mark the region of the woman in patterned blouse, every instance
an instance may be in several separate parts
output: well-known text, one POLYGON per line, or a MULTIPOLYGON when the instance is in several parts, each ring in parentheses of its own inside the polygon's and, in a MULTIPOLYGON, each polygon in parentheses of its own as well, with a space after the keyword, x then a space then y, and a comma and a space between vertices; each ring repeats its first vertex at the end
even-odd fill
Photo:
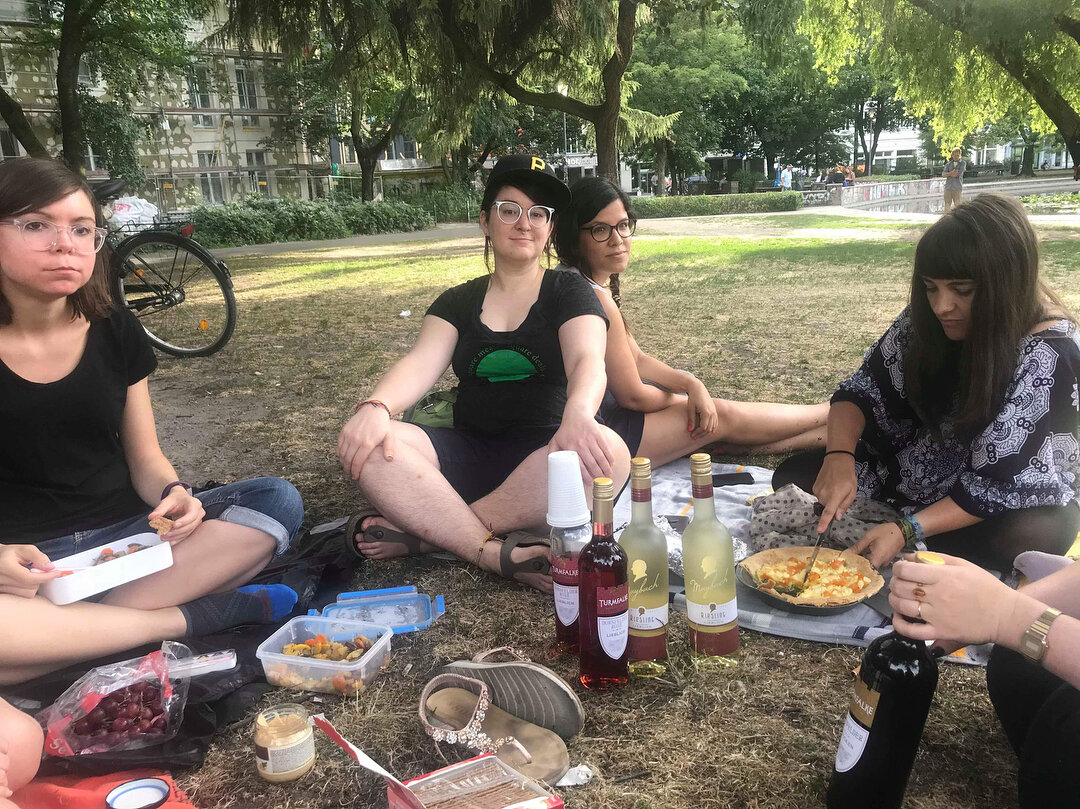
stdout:
POLYGON ((842 383, 831 401, 826 450, 793 457, 776 470, 774 488, 792 481, 813 491, 825 507, 818 530, 823 531, 833 516, 841 516, 857 495, 887 502, 906 517, 874 527, 853 547, 878 567, 890 563, 898 552, 923 540, 928 547, 1008 571, 1016 554, 1031 549, 1063 554, 1077 537, 1080 521, 1077 501, 1080 472, 1078 378, 1080 371, 1080 332, 1062 302, 1039 278, 1037 240, 1021 204, 1008 196, 986 193, 946 214, 925 233, 916 249, 910 304, 866 354, 859 370, 842 383))

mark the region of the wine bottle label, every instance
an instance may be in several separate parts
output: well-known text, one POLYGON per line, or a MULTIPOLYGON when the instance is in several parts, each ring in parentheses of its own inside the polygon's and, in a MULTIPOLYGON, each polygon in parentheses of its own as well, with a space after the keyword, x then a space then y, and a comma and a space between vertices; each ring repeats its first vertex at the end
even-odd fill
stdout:
POLYGON ((736 598, 724 603, 718 603, 714 602, 706 604, 699 603, 692 601, 688 598, 686 603, 688 621, 701 626, 721 626, 737 620, 738 614, 736 598))
POLYGON ((661 629, 668 625, 668 604, 666 603, 659 607, 649 608, 640 605, 630 610, 629 625, 630 629, 643 631, 661 629))
POLYGON ((836 772, 846 772, 857 764, 865 748, 874 719, 880 695, 878 691, 870 689, 859 676, 855 683, 855 687, 836 756, 835 765, 836 772))
POLYGON ((577 559, 566 557, 554 557, 551 561, 551 572, 557 618, 563 626, 570 626, 578 619, 579 605, 579 593, 578 589, 579 575, 577 559))
POLYGON ((860 725, 849 713, 846 718, 838 748, 835 761, 835 770, 842 773, 850 770, 857 764, 865 748, 869 735, 869 730, 860 725))
POLYGON ((626 583, 610 587, 598 587, 596 591, 598 636, 602 648, 607 656, 617 660, 623 657, 626 650, 629 629, 628 608, 628 588, 626 583))

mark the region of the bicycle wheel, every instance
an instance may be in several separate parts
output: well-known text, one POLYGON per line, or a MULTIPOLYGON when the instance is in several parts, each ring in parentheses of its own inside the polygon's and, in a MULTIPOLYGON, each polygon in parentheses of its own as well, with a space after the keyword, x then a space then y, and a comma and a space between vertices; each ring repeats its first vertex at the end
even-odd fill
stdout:
POLYGON ((116 290, 122 303, 138 317, 153 345, 165 353, 181 357, 209 356, 222 348, 232 335, 237 319, 236 302, 227 268, 198 243, 181 235, 165 231, 146 231, 127 238, 116 248, 116 290))

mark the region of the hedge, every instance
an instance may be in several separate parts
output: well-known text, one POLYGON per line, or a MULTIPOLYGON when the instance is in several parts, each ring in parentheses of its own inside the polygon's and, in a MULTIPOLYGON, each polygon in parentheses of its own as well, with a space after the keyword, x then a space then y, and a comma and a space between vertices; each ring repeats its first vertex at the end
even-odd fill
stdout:
POLYGON ((402 202, 375 202, 248 198, 242 201, 220 205, 205 205, 195 208, 192 216, 199 242, 210 248, 238 246, 276 242, 334 239, 357 235, 418 230, 431 227, 433 223, 431 214, 402 202))
POLYGON ((434 216, 438 222, 477 222, 482 196, 481 191, 463 187, 459 185, 446 187, 420 193, 402 195, 399 199, 434 216))
POLYGON ((632 206, 638 217, 643 219, 652 218, 727 214, 755 213, 796 210, 804 204, 802 192, 766 192, 742 194, 653 197, 632 198, 632 206))

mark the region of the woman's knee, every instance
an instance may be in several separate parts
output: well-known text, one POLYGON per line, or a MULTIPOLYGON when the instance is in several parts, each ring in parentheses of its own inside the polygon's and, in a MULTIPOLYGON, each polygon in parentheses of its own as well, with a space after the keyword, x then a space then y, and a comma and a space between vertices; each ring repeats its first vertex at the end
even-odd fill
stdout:
POLYGON ((0 735, 6 743, 10 764, 8 770, 8 787, 14 791, 29 783, 37 772, 40 762, 44 740, 42 729, 36 720, 0 699, 0 735))

